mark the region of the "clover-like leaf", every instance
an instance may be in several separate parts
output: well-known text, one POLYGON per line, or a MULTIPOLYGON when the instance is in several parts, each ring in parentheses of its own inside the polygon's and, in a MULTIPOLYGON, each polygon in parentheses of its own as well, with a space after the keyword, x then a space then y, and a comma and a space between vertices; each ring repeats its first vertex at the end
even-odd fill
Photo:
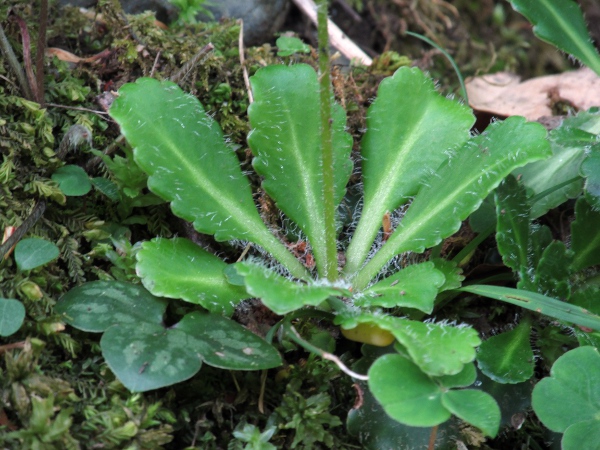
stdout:
POLYGON ((584 197, 578 199, 575 208, 575 220, 571 225, 571 249, 574 251, 573 270, 580 270, 600 263, 600 211, 593 209, 584 197))
POLYGON ((330 296, 349 296, 350 292, 343 288, 334 286, 302 283, 290 280, 261 265, 248 262, 234 264, 238 275, 243 277, 247 292, 253 296, 261 299, 264 304, 275 313, 283 315, 307 305, 317 306, 330 296))
POLYGON ((450 418, 451 414, 442 404, 442 392, 439 386, 416 365, 412 362, 398 354, 387 354, 377 359, 368 371, 369 378, 368 382, 370 390, 387 414, 399 422, 411 426, 425 427, 441 424, 450 418))
POLYGON ((37 238, 27 238, 18 242, 15 248, 14 255, 17 268, 22 271, 27 270, 31 270, 44 265, 58 257, 60 252, 58 247, 54 244, 43 239, 37 238))
MULTIPOLYGON (((308 237, 318 266, 325 262, 326 236, 323 189, 319 85, 316 71, 304 63, 290 66, 275 65, 262 68, 250 79, 255 100, 248 112, 252 128, 247 140, 254 154, 253 167, 264 178, 262 185, 266 192, 276 201, 277 205, 308 237)), ((345 188, 352 170, 350 155, 353 140, 345 130, 346 123, 345 110, 335 103, 332 109, 332 133, 335 206, 339 204, 345 192, 345 188)))
POLYGON ((557 360, 551 370, 550 376, 543 379, 535 386, 532 396, 532 404, 535 412, 544 425, 554 432, 565 432, 571 425, 590 420, 597 420, 600 415, 600 355, 597 348, 587 346, 577 348, 566 353, 557 360))
POLYGON ((225 144, 222 131, 217 122, 205 112, 199 101, 194 97, 185 93, 173 82, 162 82, 149 78, 140 78, 136 82, 122 87, 110 110, 110 114, 119 124, 123 134, 134 149, 134 160, 149 175, 148 186, 155 194, 170 202, 173 212, 180 217, 192 222, 199 232, 213 234, 217 240, 243 239, 257 243, 270 252, 298 277, 306 276, 305 269, 275 236, 265 226, 254 204, 248 180, 242 173, 236 153, 225 144))
POLYGON ((146 288, 154 295, 171 298, 179 298, 192 303, 198 304, 212 312, 232 315, 235 306, 240 300, 250 297, 242 287, 233 285, 227 282, 223 272, 227 264, 191 241, 183 238, 167 239, 158 238, 144 243, 136 255, 137 261, 136 270, 146 288))
POLYGON ((600 419, 596 418, 585 421, 578 422, 570 426, 565 430, 561 444, 561 450, 596 450, 600 441, 600 419))
POLYGON ((512 330, 491 337, 482 343, 477 354, 477 362, 482 372, 496 382, 516 384, 528 380, 533 376, 534 366, 534 356, 530 341, 530 335, 531 325, 528 321, 524 321, 512 330))
POLYGON ((441 399, 443 406, 449 410, 450 412, 466 422, 479 428, 484 434, 493 438, 497 435, 499 428, 501 417, 500 408, 491 395, 479 390, 467 389, 465 390, 451 390, 443 393, 441 399))
POLYGON ((430 261, 435 265, 435 268, 443 274, 445 278, 444 284, 438 289, 439 293, 447 290, 456 289, 460 287, 465 277, 462 274, 462 269, 458 267, 457 263, 453 261, 440 258, 435 258, 430 261))
POLYGON ((354 300, 357 306, 381 306, 389 308, 396 306, 414 308, 430 314, 433 309, 434 302, 440 288, 445 282, 444 274, 436 268, 433 262, 425 262, 425 263, 410 265, 391 276, 371 286, 354 300))
POLYGON ((537 37, 552 44, 579 59, 600 75, 600 56, 591 41, 582 12, 576 2, 571 0, 509 0, 516 11, 522 14, 534 25, 533 30, 537 37))
POLYGON ((23 323, 26 312, 23 304, 19 301, 15 299, 0 298, 0 336, 10 336, 18 331, 23 323))
POLYGON ((451 155, 452 150, 467 141, 474 118, 470 109, 441 95, 436 91, 432 80, 417 68, 400 67, 394 75, 382 81, 378 90, 378 96, 369 109, 367 115, 367 130, 361 142, 362 168, 364 187, 364 205, 360 220, 348 250, 345 273, 351 276, 358 271, 366 258, 386 212, 394 210, 418 191, 423 180, 451 155))
POLYGON ((202 362, 218 367, 239 370, 251 370, 271 368, 280 365, 281 360, 277 352, 271 345, 237 323, 215 314, 196 312, 188 313, 178 324, 167 328, 162 321, 167 302, 155 297, 139 285, 112 281, 95 281, 80 286, 68 292, 57 304, 56 311, 64 316, 65 321, 75 327, 87 331, 104 332, 101 342, 102 353, 108 365, 118 378, 129 390, 138 392, 151 390, 181 382, 191 377, 200 369, 202 362))
POLYGON ((383 246, 359 273, 353 283, 356 290, 363 289, 390 259, 400 253, 409 251, 422 252, 458 230, 463 220, 476 210, 486 196, 514 169, 529 162, 547 157, 550 153, 549 146, 545 138, 546 131, 539 123, 526 123, 524 117, 512 116, 504 121, 492 124, 484 134, 474 137, 458 150, 455 156, 435 171, 434 175, 427 179, 409 207, 395 231, 383 246))
POLYGON ((52 176, 52 180, 57 182, 62 192, 67 196, 82 196, 88 193, 91 189, 92 185, 88 176, 84 169, 76 165, 66 165, 57 169, 52 176))

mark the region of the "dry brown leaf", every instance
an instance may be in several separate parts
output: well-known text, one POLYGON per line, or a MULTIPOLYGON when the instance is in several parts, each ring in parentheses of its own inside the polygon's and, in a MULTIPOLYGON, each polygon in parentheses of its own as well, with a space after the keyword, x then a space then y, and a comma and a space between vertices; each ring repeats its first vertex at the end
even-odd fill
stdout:
POLYGON ((584 68, 560 74, 535 78, 522 82, 518 76, 507 72, 502 72, 473 78, 465 82, 470 106, 477 111, 486 112, 499 116, 521 115, 532 121, 544 116, 552 116, 552 105, 558 101, 570 103, 577 110, 586 110, 594 106, 600 106, 600 77, 589 68, 584 68))
POLYGON ((59 59, 66 62, 74 63, 78 63, 83 62, 88 63, 93 62, 101 58, 109 56, 110 50, 107 49, 95 55, 86 58, 82 58, 72 53, 62 49, 53 47, 49 47, 51 48, 47 48, 45 53, 47 57, 51 57, 55 56, 59 59))

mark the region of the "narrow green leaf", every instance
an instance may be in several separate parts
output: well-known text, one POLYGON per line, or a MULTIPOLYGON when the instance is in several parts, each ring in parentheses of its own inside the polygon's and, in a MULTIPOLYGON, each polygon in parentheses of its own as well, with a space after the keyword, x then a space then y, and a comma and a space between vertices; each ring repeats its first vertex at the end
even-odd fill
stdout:
POLYGON ((269 269, 260 265, 247 262, 234 264, 238 274, 243 277, 247 292, 253 296, 261 299, 264 304, 275 313, 283 315, 307 305, 317 306, 330 296, 351 296, 350 292, 341 287, 313 284, 307 284, 289 280, 269 269))
POLYGON ((600 330, 600 316, 591 313, 583 308, 533 292, 523 290, 504 287, 487 285, 470 285, 457 290, 497 299, 512 304, 567 322, 572 323, 597 330, 600 330))
POLYGON ((488 394, 479 390, 466 389, 468 390, 450 390, 442 394, 442 403, 450 412, 466 422, 480 429, 484 434, 493 438, 497 435, 499 428, 501 416, 500 408, 494 399, 488 394))
POLYGON ((597 450, 600 439, 600 418, 578 422, 570 426, 565 430, 561 444, 561 450, 597 450))
POLYGON ((491 379, 497 382, 515 384, 528 380, 533 376, 535 363, 533 351, 530 344, 530 335, 531 325, 529 321, 524 321, 514 329, 489 338, 482 343, 477 354, 477 360, 480 370, 491 379))
POLYGON ((204 362, 209 365, 220 368, 234 370, 260 370, 276 367, 282 364, 281 357, 274 347, 261 338, 237 323, 218 315, 198 312, 194 312, 187 315, 177 324, 172 328, 185 332, 188 337, 187 345, 200 355, 204 362))
POLYGON ((17 267, 20 271, 31 270, 44 265, 58 257, 60 252, 56 245, 43 239, 37 238, 27 238, 18 242, 15 248, 14 255, 17 267))
POLYGON ((362 140, 362 170, 364 186, 364 204, 359 223, 347 252, 346 275, 355 275, 365 260, 378 231, 381 227, 381 222, 386 211, 393 211, 417 192, 423 180, 443 162, 449 158, 453 149, 463 144, 469 137, 469 131, 474 122, 474 118, 469 108, 442 96, 436 91, 432 80, 416 68, 402 67, 391 77, 381 81, 377 98, 367 112, 367 130, 362 140))
POLYGON ((91 183, 89 177, 82 167, 75 165, 66 165, 57 169, 53 174, 51 178, 57 182, 62 192, 67 196, 82 196, 88 193, 91 189, 91 183))
MULTIPOLYGON (((325 251, 327 247, 323 187, 323 165, 321 149, 320 102, 317 75, 313 68, 303 63, 291 66, 273 65, 261 69, 250 79, 255 100, 249 108, 249 117, 253 128, 248 138, 248 142, 255 156, 253 163, 255 170, 264 177, 263 188, 276 202, 278 206, 308 237, 321 274, 326 260, 325 251)), ((345 111, 338 105, 334 105, 332 113, 332 140, 334 155, 334 198, 335 206, 339 205, 352 170, 352 163, 349 157, 352 145, 352 138, 345 130, 346 122, 345 111)))
POLYGON ((228 265, 221 260, 187 239, 182 238, 168 239, 159 238, 148 242, 144 242, 136 255, 137 260, 136 271, 147 290, 158 297, 180 298, 186 301, 200 305, 212 312, 224 314, 229 316, 233 313, 235 305, 241 300, 250 297, 242 287, 233 285, 227 282, 223 272, 228 265))
POLYGON ((354 303, 358 306, 379 306, 390 308, 397 306, 414 308, 430 314, 433 309, 435 299, 445 280, 444 274, 435 268, 434 262, 425 262, 425 263, 410 265, 391 276, 373 285, 354 299, 354 303))
POLYGON ((589 149, 589 154, 581 166, 581 174, 586 178, 584 187, 588 201, 597 209, 600 209, 600 144, 596 144, 589 149))
POLYGON ((192 222, 199 232, 215 235, 216 240, 240 239, 252 241, 264 247, 298 277, 306 277, 306 272, 302 266, 272 234, 262 221, 253 201, 248 179, 243 175, 235 152, 225 144, 222 132, 217 122, 207 115, 199 101, 194 97, 185 93, 173 82, 162 82, 149 78, 139 78, 136 83, 123 85, 109 112, 119 124, 122 132, 134 149, 135 162, 149 175, 147 187, 162 198, 170 202, 173 212, 180 217, 192 222))
POLYGON ((141 286, 117 281, 92 281, 77 287, 66 293, 58 302, 55 308, 55 312, 64 316, 63 320, 72 326, 81 330, 91 332, 102 332, 111 326, 117 324, 134 326, 141 322, 160 323, 167 306, 167 301, 155 297, 141 286))
POLYGON ((530 209, 524 187, 518 183, 514 177, 510 175, 498 186, 495 192, 495 196, 497 217, 496 238, 498 249, 505 265, 519 274, 520 278, 526 278, 529 268, 529 255, 531 251, 531 243, 529 239, 530 231, 530 209))
POLYGON ((24 320, 26 312, 22 303, 15 299, 0 298, 0 336, 6 337, 16 333, 20 328, 24 320))
POLYGON ((555 432, 563 432, 570 426, 579 422, 600 418, 600 355, 595 347, 580 347, 566 353, 557 360, 551 370, 550 376, 543 379, 535 386, 532 396, 532 403, 535 413, 546 427, 555 432))
POLYGON ((444 164, 428 179, 415 197, 395 232, 360 272, 353 284, 356 290, 363 289, 368 283, 385 265, 388 261, 398 254, 407 251, 422 252, 458 230, 463 220, 476 210, 488 194, 514 169, 529 162, 547 157, 550 153, 549 146, 545 138, 546 131, 539 123, 526 123, 523 117, 513 116, 504 121, 492 124, 483 135, 474 137, 448 162, 444 164))
POLYGON ((189 340, 185 333, 178 330, 166 329, 159 323, 141 321, 136 324, 134 329, 125 325, 115 325, 108 328, 102 337, 100 343, 103 355, 109 367, 125 387, 133 392, 143 392, 175 384, 190 378, 200 370, 202 362, 195 348, 189 344, 189 340))
POLYGON ((438 425, 449 419, 452 414, 443 406, 441 401, 442 393, 438 385, 422 372, 418 366, 398 354, 387 354, 377 359, 369 370, 369 389, 388 415, 399 422, 411 426, 425 427, 438 425))
POLYGON ((552 44, 577 58, 600 75, 600 56, 593 45, 586 27, 583 15, 577 3, 571 0, 509 0, 516 11, 522 14, 534 25, 533 30, 537 37, 552 44))
POLYGON ((579 198, 575 206, 575 213, 576 219, 571 225, 571 248, 575 255, 572 266, 575 271, 581 270, 594 265, 600 264, 600 211, 596 210, 589 205, 585 198, 579 198))

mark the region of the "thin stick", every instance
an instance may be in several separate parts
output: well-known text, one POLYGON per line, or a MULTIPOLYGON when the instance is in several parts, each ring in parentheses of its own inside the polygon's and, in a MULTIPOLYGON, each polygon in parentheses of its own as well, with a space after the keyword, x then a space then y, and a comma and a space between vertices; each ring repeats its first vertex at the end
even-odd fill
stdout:
POLYGON ((39 23, 40 23, 37 42, 36 63, 36 87, 38 104, 39 103, 44 107, 44 60, 46 44, 46 40, 48 17, 48 0, 41 0, 41 5, 39 23))
MULTIPOLYGON (((351 60, 356 60, 360 63, 366 66, 370 66, 372 63, 372 59, 365 53, 344 33, 341 30, 335 23, 328 19, 328 27, 329 39, 332 45, 346 57, 351 60)), ((293 0, 293 3, 316 25, 317 23, 317 8, 313 0, 293 0)))
POLYGON ((18 60, 6 35, 3 28, 0 23, 0 49, 8 61, 11 68, 13 70, 25 97, 30 100, 34 98, 21 65, 18 60))
MULTIPOLYGON (((89 112, 102 116, 106 116, 110 115, 106 112, 98 110, 93 110, 88 108, 63 105, 51 103, 47 103, 44 105, 51 107, 61 108, 65 109, 76 110, 80 111, 89 112)), ((102 117, 103 119, 108 120, 106 117, 102 117)))
POLYGON ((34 207, 31 213, 15 231, 0 247, 0 259, 3 259, 8 252, 27 232, 42 216, 46 208, 46 202, 43 200, 39 200, 34 207))
POLYGON ((355 372, 350 369, 335 355, 324 351, 304 340, 297 331, 290 323, 285 323, 284 328, 291 333, 289 335, 293 341, 300 345, 307 350, 317 354, 324 359, 334 362, 343 372, 350 376, 359 380, 366 381, 369 379, 368 375, 363 375, 355 372))
POLYGON ((23 53, 23 58, 25 69, 25 73, 27 77, 27 82, 32 96, 31 100, 38 102, 37 86, 34 72, 33 71, 32 63, 31 59, 30 38, 26 23, 22 18, 15 14, 13 14, 9 17, 16 21, 21 33, 23 53))
POLYGON ((198 63, 202 59, 208 55, 214 48, 214 46, 212 43, 208 43, 208 44, 198 51, 194 57, 183 65, 174 75, 170 77, 170 81, 177 83, 183 79, 198 63))
POLYGON ((150 72, 149 77, 153 77, 154 73, 158 63, 159 58, 161 54, 161 52, 159 49, 156 56, 152 67, 150 72))
POLYGON ((247 68, 245 64, 244 48, 243 37, 243 20, 239 18, 238 22, 240 26, 240 30, 238 43, 240 63, 242 68, 244 82, 247 89, 249 104, 251 104, 254 102, 247 68))
POLYGON ((435 448, 435 443, 437 435, 438 426, 437 425, 433 427, 432 428, 430 435, 428 446, 428 450, 434 450, 435 448))

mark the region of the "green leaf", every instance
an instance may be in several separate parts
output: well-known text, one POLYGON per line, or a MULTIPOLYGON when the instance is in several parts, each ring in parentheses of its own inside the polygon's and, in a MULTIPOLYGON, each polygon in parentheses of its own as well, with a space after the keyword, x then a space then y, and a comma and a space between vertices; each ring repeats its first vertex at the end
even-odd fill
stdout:
POLYGON ((43 239, 37 238, 27 238, 18 242, 15 248, 14 255, 17 268, 21 271, 30 270, 44 265, 58 257, 60 252, 56 245, 43 239))
POLYGON ((18 331, 23 323, 26 311, 22 303, 15 299, 0 298, 0 336, 10 336, 18 331))
POLYGON ((351 296, 350 292, 343 288, 325 285, 307 284, 289 280, 269 269, 260 265, 248 262, 234 264, 238 275, 243 277, 247 292, 253 296, 261 299, 267 307, 277 314, 283 315, 307 305, 317 306, 330 296, 351 296))
POLYGON ((215 367, 233 370, 261 370, 276 367, 282 364, 281 357, 274 347, 261 338, 237 323, 218 315, 198 312, 194 312, 186 315, 173 329, 185 332, 188 337, 188 345, 198 353, 206 364, 215 367))
POLYGON ((521 279, 526 279, 530 268, 529 257, 532 250, 529 237, 530 233, 530 220, 529 215, 530 209, 525 190, 513 176, 509 176, 497 187, 495 195, 497 217, 496 238, 498 249, 506 266, 518 273, 521 279))
POLYGON ((432 376, 453 375, 463 370, 464 365, 474 360, 476 355, 475 349, 481 342, 476 330, 469 327, 459 327, 441 323, 427 323, 404 320, 401 326, 390 331, 406 349, 413 360, 423 371, 432 376))
POLYGON ((572 323, 597 330, 600 330, 600 316, 591 313, 587 310, 565 302, 533 292, 523 290, 504 287, 487 285, 470 285, 457 290, 470 293, 499 300, 525 308, 563 321, 572 323))
POLYGON ((443 405, 441 400, 442 392, 437 384, 421 371, 419 367, 412 362, 397 354, 387 354, 377 359, 370 368, 368 374, 369 389, 388 415, 399 422, 409 426, 426 427, 435 426, 444 422, 450 418, 451 414, 443 405))
POLYGON ((195 348, 191 346, 185 333, 175 330, 167 330, 159 323, 140 321, 133 329, 124 325, 115 325, 108 328, 102 337, 100 343, 103 355, 109 367, 125 387, 133 392, 143 392, 175 384, 190 378, 200 370, 202 361, 195 348))
POLYGON ((516 11, 522 14, 534 25, 533 30, 537 37, 552 44, 577 58, 600 75, 600 57, 591 40, 587 30, 583 15, 577 4, 571 0, 509 0, 516 11))
POLYGON ((591 147, 588 156, 581 166, 581 173, 586 179, 584 187, 588 201, 598 210, 600 207, 600 145, 598 144, 591 147))
POLYGON ((281 57, 290 56, 296 53, 310 53, 310 47, 299 39, 300 38, 285 36, 280 36, 276 41, 276 45, 278 49, 277 55, 281 57))
POLYGON ((393 211, 417 193, 424 179, 437 169, 441 163, 449 158, 453 149, 463 144, 469 137, 469 131, 475 120, 470 109, 441 95, 436 91, 432 80, 417 68, 400 67, 393 76, 385 79, 380 84, 377 97, 369 109, 367 115, 366 132, 361 142, 362 168, 364 188, 364 205, 358 225, 347 252, 346 274, 352 276, 358 271, 365 260, 378 231, 386 211, 393 211))
MULTIPOLYGON (((314 69, 304 63, 291 66, 275 65, 260 69, 250 80, 255 101, 249 108, 248 114, 253 128, 248 137, 248 142, 254 155, 253 166, 258 174, 264 177, 262 185, 266 192, 276 201, 277 205, 307 236, 321 274, 326 260, 325 252, 327 247, 324 206, 321 140, 319 83, 314 69)), ((345 130, 346 122, 345 111, 338 104, 332 107, 332 138, 335 173, 334 185, 335 205, 339 205, 352 170, 350 156, 352 138, 345 130)))
POLYGON ((242 287, 235 286, 227 282, 223 272, 227 264, 191 241, 183 238, 167 239, 158 238, 144 243, 136 255, 137 262, 136 271, 148 291, 157 296, 172 298, 179 298, 192 303, 198 304, 212 312, 224 314, 229 316, 233 313, 235 305, 241 300, 250 297, 242 287))
POLYGON ((537 384, 533 391, 532 398, 533 409, 543 424, 551 430, 557 432, 564 432, 567 428, 576 423, 591 420, 597 420, 600 416, 600 356, 597 349, 593 347, 580 347, 566 353, 557 360, 551 370, 550 376, 543 379, 537 384))
POLYGON ((501 416, 500 409, 493 397, 482 391, 469 389, 467 390, 450 390, 442 394, 442 403, 450 412, 466 422, 482 430, 484 434, 493 438, 497 435, 499 428, 501 416))
POLYGON ((600 418, 579 422, 570 426, 566 429, 561 442, 561 446, 562 450, 597 450, 600 439, 600 418))
POLYGON ((570 279, 573 256, 572 252, 568 250, 563 242, 559 241, 552 241, 545 249, 540 258, 535 271, 535 277, 534 281, 537 291, 545 295, 565 300, 569 298, 571 290, 571 281, 570 279))
POLYGON ((421 370, 432 376, 455 375, 462 371, 465 365, 475 360, 475 349, 481 342, 476 330, 465 326, 454 326, 443 323, 426 323, 395 317, 362 313, 357 315, 343 314, 336 316, 335 323, 346 329, 352 329, 361 324, 372 324, 382 329, 390 331, 403 346, 415 364, 419 366, 421 370))
POLYGON ((62 192, 67 196, 82 196, 88 193, 91 189, 91 183, 89 177, 82 167, 75 165, 66 165, 57 169, 53 174, 51 178, 57 182, 62 192))
POLYGON ((533 376, 535 361, 534 355, 530 343, 530 335, 531 325, 529 321, 524 321, 512 330, 492 337, 484 341, 481 345, 477 354, 477 361, 480 369, 483 373, 496 382, 516 384, 528 380, 533 376))
POLYGON ((456 262, 439 258, 435 258, 430 261, 434 263, 436 269, 442 272, 445 278, 444 284, 437 291, 442 292, 448 290, 456 289, 460 287, 465 277, 462 274, 462 269, 458 267, 456 262))
POLYGON ((600 211, 594 210, 584 198, 579 198, 575 206, 575 213, 576 219, 571 225, 571 249, 575 253, 572 266, 575 271, 581 270, 594 265, 600 264, 600 211))
POLYGON ((405 214, 399 226, 383 246, 359 273, 353 284, 356 290, 362 289, 385 265, 389 260, 400 253, 409 251, 422 252, 458 230, 463 220, 476 210, 486 196, 515 168, 532 161, 546 157, 550 154, 549 146, 545 138, 546 131, 539 123, 526 123, 524 117, 512 116, 504 121, 492 124, 484 134, 475 137, 465 144, 450 161, 444 164, 425 182, 405 214))
POLYGON ((135 162, 149 175, 148 186, 151 191, 170 202, 173 212, 186 220, 193 222, 195 229, 201 233, 214 234, 217 240, 239 239, 252 241, 264 247, 298 277, 305 277, 307 272, 279 240, 267 229, 254 205, 248 179, 243 175, 235 152, 225 144, 222 132, 217 122, 210 117, 196 98, 184 92, 173 82, 162 82, 149 78, 141 78, 132 84, 127 84, 122 87, 110 110, 110 114, 119 124, 122 132, 134 149, 135 162))
POLYGON ((463 369, 458 373, 453 375, 448 375, 437 377, 435 377, 435 381, 441 386, 447 389, 465 387, 470 386, 476 381, 477 375, 477 371, 474 363, 470 363, 464 365, 463 369))
POLYGON ((86 331, 105 332, 100 343, 106 362, 121 382, 131 391, 142 392, 174 384, 190 378, 199 370, 203 361, 210 365, 235 370, 255 370, 275 367, 281 364, 280 356, 272 346, 240 325, 219 315, 199 312, 188 313, 178 324, 167 328, 162 321, 167 302, 153 296, 141 286, 115 281, 95 281, 80 286, 67 293, 57 304, 56 311, 64 316, 65 321, 75 327, 86 331))
POLYGON ((152 323, 160 323, 167 306, 166 300, 156 298, 141 286, 117 281, 92 281, 77 287, 68 292, 60 299, 55 308, 56 313, 64 315, 65 322, 78 329, 90 332, 102 332, 111 326, 117 324, 134 326, 139 323, 147 322, 152 323))
POLYGON ((445 280, 444 274, 435 268, 434 262, 425 262, 425 263, 410 265, 391 276, 373 285, 354 299, 355 305, 363 307, 368 306, 379 306, 390 308, 397 306, 415 308, 427 313, 432 313, 435 299, 445 280))
POLYGON ((92 185, 98 189, 102 193, 107 196, 110 200, 115 201, 119 201, 120 197, 118 188, 116 184, 110 180, 106 178, 100 177, 96 177, 91 179, 92 185))

